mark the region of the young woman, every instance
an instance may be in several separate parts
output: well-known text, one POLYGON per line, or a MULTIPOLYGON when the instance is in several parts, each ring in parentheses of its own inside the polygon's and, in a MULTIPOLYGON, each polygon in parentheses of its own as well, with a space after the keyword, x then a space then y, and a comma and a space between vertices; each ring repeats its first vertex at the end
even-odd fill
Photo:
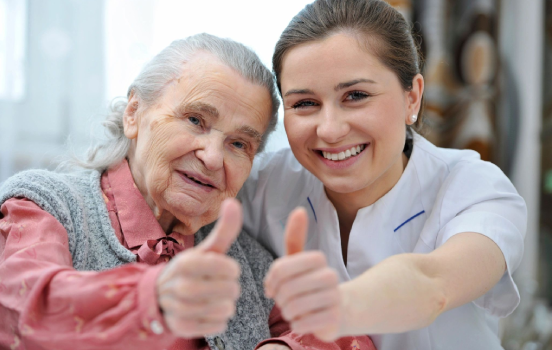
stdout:
POLYGON ((318 0, 304 8, 288 25, 277 44, 273 58, 273 65, 284 106, 284 122, 291 149, 259 157, 241 193, 245 214, 245 229, 279 256, 300 251, 308 217, 308 231, 303 248, 318 251, 299 253, 283 257, 274 264, 265 282, 267 295, 274 298, 295 331, 313 334, 327 340, 350 334, 371 334, 378 349, 501 349, 498 333, 498 318, 509 315, 519 303, 519 294, 511 276, 521 261, 526 223, 526 205, 506 176, 494 165, 480 160, 476 152, 437 148, 420 135, 424 83, 418 51, 409 26, 401 15, 382 0, 318 0), (287 219, 287 244, 283 239, 287 219), (306 208, 292 213, 297 205, 306 208))

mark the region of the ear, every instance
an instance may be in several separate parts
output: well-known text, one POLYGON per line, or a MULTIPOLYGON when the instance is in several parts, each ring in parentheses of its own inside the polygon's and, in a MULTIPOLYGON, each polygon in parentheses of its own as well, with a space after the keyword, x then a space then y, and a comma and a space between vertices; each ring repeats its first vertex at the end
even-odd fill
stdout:
POLYGON ((421 107, 422 98, 424 90, 424 79, 421 74, 417 74, 413 79, 412 84, 412 89, 406 92, 407 101, 407 107, 406 124, 410 125, 413 124, 412 115, 418 115, 421 107))
POLYGON ((139 105, 139 100, 134 91, 130 91, 129 100, 126 108, 123 115, 123 119, 124 133, 127 138, 132 140, 136 138, 138 134, 138 126, 139 120, 137 112, 139 105))

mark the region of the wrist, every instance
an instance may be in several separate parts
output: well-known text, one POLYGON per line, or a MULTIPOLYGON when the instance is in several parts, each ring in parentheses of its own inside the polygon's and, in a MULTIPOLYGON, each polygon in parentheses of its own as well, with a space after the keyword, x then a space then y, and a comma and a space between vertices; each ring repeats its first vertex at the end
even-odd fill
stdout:
POLYGON ((340 309, 338 337, 342 337, 350 334, 350 328, 348 323, 351 315, 352 309, 352 297, 348 287, 348 283, 343 283, 339 285, 340 301, 340 309))

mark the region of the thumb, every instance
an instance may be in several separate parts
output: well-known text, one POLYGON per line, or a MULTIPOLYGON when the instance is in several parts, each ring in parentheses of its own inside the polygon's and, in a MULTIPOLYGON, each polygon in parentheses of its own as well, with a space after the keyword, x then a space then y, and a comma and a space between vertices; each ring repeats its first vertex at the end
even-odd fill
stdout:
POLYGON ((286 255, 291 255, 303 251, 306 239, 308 224, 308 218, 306 210, 302 207, 300 207, 293 210, 290 215, 288 219, 286 227, 285 236, 286 255))
POLYGON ((235 198, 230 198, 223 201, 220 211, 220 216, 215 226, 207 238, 195 248, 205 252, 209 251, 224 254, 239 235, 242 227, 242 210, 241 205, 235 198))

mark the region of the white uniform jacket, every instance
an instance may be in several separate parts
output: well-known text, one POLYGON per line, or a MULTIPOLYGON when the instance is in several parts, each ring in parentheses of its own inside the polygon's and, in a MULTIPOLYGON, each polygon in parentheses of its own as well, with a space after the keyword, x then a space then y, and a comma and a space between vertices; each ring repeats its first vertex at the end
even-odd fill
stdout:
POLYGON ((244 206, 244 229, 277 256, 284 255, 284 229, 289 213, 297 206, 304 206, 309 214, 309 232, 305 249, 324 251, 330 265, 337 270, 342 281, 353 279, 391 255, 405 253, 428 253, 440 246, 457 233, 476 232, 489 237, 500 247, 506 259, 507 270, 496 286, 479 299, 442 314, 427 328, 399 334, 371 335, 378 350, 429 350, 434 349, 483 350, 502 349, 498 333, 498 318, 508 316, 520 302, 519 292, 511 276, 522 260, 527 213, 525 203, 509 180, 500 169, 491 163, 482 161, 476 152, 438 148, 414 132, 412 154, 401 178, 391 190, 371 206, 359 210, 350 233, 347 266, 343 263, 337 214, 331 202, 327 199, 322 183, 300 165, 288 148, 274 153, 260 154, 255 161, 252 171, 239 196, 244 206))

